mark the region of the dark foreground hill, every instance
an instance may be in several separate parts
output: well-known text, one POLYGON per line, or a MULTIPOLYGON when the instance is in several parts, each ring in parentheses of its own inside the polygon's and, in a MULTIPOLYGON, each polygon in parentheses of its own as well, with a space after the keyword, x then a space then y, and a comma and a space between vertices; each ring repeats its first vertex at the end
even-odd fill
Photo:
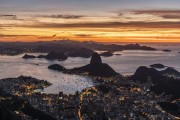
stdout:
POLYGON ((149 68, 145 66, 140 66, 142 67, 139 67, 131 78, 132 79, 136 81, 140 81, 142 83, 146 83, 149 76, 151 78, 152 82, 155 85, 151 86, 151 90, 157 93, 157 94, 161 94, 164 93, 168 95, 173 95, 173 98, 180 98, 180 82, 179 75, 180 77, 180 72, 172 68, 168 68, 164 70, 160 71, 157 70, 153 68, 149 68))
POLYGON ((5 92, 1 89, 0 90, 0 98, 3 98, 0 101, 0 119, 3 120, 17 120, 21 119, 15 111, 20 111, 24 114, 32 118, 32 119, 45 120, 56 120, 56 119, 45 113, 39 110, 34 108, 28 101, 20 97, 11 95, 5 92))

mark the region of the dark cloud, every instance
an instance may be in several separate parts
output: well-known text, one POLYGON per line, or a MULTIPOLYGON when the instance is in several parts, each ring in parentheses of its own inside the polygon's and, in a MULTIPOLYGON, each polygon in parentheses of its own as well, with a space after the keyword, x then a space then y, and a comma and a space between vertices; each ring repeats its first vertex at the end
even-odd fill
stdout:
POLYGON ((15 26, 14 24, 1 24, 0 22, 0 25, 1 29, 8 28, 15 26))
POLYGON ((0 34, 0 37, 29 37, 27 36, 31 37, 36 35, 12 35, 0 34))
POLYGON ((41 15, 38 17, 44 17, 51 18, 55 18, 68 19, 78 19, 86 16, 80 15, 73 15, 65 14, 63 15, 41 15))
POLYGON ((157 39, 170 39, 168 38, 175 39, 180 39, 180 37, 178 36, 158 36, 160 37, 154 36, 128 36, 129 39, 132 39, 130 38, 135 39, 152 39, 156 38, 157 39))
POLYGON ((162 15, 163 18, 172 19, 180 19, 180 14, 176 14, 172 15, 162 15))
POLYGON ((118 16, 123 16, 125 14, 121 13, 118 13, 118 16))
POLYGON ((134 10, 133 12, 137 14, 180 14, 180 10, 134 10))
POLYGON ((16 17, 16 15, 6 14, 0 14, 0 17, 16 17))
POLYGON ((134 10, 136 11, 131 11, 135 14, 150 14, 160 16, 167 19, 180 19, 180 10, 134 10))
POLYGON ((18 17, 16 15, 8 14, 0 14, 0 18, 7 18, 16 19, 18 17))
POLYGON ((91 38, 95 36, 91 34, 90 34, 75 34, 76 37, 82 37, 91 38))
POLYGON ((55 34, 51 36, 53 38, 57 36, 59 34, 55 34))
MULTIPOLYGON (((99 23, 101 22, 85 23, 74 23, 66 24, 50 23, 42 23, 40 22, 35 25, 28 25, 30 26, 24 25, 24 27, 31 27, 48 28, 121 28, 125 27, 142 28, 180 28, 180 21, 178 22, 166 22, 162 21, 158 22, 143 22, 139 21, 141 22, 126 22, 128 23, 120 22, 103 22, 99 23)), ((21 27, 23 27, 22 25, 21 27)))
POLYGON ((41 39, 49 39, 54 38, 59 34, 61 33, 56 33, 58 34, 54 34, 51 36, 44 36, 38 37, 41 39))
POLYGON ((11 14, 0 14, 0 18, 4 19, 7 20, 5 19, 11 20, 15 20, 24 21, 28 21, 28 20, 20 18, 19 17, 19 16, 11 14))

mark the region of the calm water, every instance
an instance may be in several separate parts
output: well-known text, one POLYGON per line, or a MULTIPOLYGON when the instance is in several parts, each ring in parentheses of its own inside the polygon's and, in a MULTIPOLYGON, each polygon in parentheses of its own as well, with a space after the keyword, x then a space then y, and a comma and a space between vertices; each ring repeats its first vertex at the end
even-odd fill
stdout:
MULTIPOLYGON (((65 61, 50 61, 43 59, 33 59, 25 60, 21 58, 24 55, 19 55, 17 56, 0 56, 0 78, 15 77, 22 75, 32 76, 33 77, 46 80, 52 83, 53 85, 45 89, 44 92, 49 93, 57 93, 60 91, 62 91, 66 93, 73 93, 78 90, 80 91, 81 90, 87 87, 93 86, 94 85, 92 79, 88 77, 86 77, 75 75, 69 75, 47 69, 48 66, 52 64, 58 63, 67 68, 72 68, 77 67, 88 64, 90 60, 90 57, 89 59, 83 58, 69 58, 65 61)), ((111 57, 102 57, 103 62, 108 64, 114 69, 118 72, 124 74, 133 74, 138 67, 143 65, 148 66, 152 64, 159 63, 161 63, 165 65, 173 67, 178 70, 180 71, 180 53, 178 53, 180 50, 179 45, 173 45, 169 46, 165 45, 154 45, 153 47, 161 49, 157 51, 128 51, 116 52, 122 55, 118 56, 115 55, 111 57), (174 51, 172 52, 164 52, 160 51, 163 49, 170 49, 174 51)), ((33 55, 38 55, 38 53, 37 53, 33 55)))
MULTIPOLYGON (((52 64, 56 63, 60 63, 57 61, 50 61, 43 59, 33 59, 25 60, 21 58, 24 55, 21 55, 17 56, 0 56, 0 79, 2 78, 13 77, 17 77, 21 75, 31 76, 39 79, 43 79, 48 81, 52 83, 53 85, 45 89, 44 88, 44 92, 49 93, 59 93, 57 92, 62 91, 65 93, 75 93, 77 90, 80 91, 83 89, 94 85, 91 78, 87 77, 80 76, 76 75, 69 75, 54 71, 48 69, 47 67, 52 64)), ((62 64, 66 66, 65 64, 69 64, 67 63, 62 64)))

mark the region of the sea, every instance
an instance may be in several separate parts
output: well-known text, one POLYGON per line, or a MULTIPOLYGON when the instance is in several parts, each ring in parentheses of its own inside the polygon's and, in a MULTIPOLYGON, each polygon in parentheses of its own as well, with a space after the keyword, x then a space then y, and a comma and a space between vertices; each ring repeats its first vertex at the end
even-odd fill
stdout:
MULTIPOLYGON (((22 59, 23 54, 20 55, 14 56, 0 56, 0 79, 17 77, 22 75, 26 76, 30 76, 36 78, 49 81, 49 82, 53 84, 49 87, 48 87, 41 91, 50 94, 56 94, 60 92, 60 91, 65 93, 68 94, 73 94, 77 91, 81 91, 85 88, 93 86, 96 84, 93 79, 93 78, 86 76, 73 75, 63 74, 63 73, 51 70, 48 69, 48 66, 54 64, 59 64, 65 67, 71 69, 69 68, 79 67, 90 63, 90 58, 73 57, 69 57, 67 60, 63 61, 56 61, 58 60, 51 61, 44 59, 38 59, 40 58, 32 59, 22 59)), ((130 50, 120 51, 113 53, 116 54, 120 54, 118 55, 114 55, 111 57, 102 57, 102 61, 105 63, 109 64, 115 71, 124 75, 130 75, 134 74, 134 73, 138 67, 143 66, 148 66, 152 64, 160 63, 165 65, 166 66, 172 67, 177 70, 180 71, 180 44, 171 44, 167 43, 159 44, 149 44, 145 43, 147 44, 141 44, 139 45, 144 45, 152 47, 157 49, 157 51, 130 50), (173 52, 165 52, 161 50, 168 49, 172 51, 173 52)), ((40 53, 27 53, 33 55, 38 55, 42 53, 40 53)), ((123 44, 121 43, 115 43, 118 44, 123 44)), ((96 52, 100 52, 102 51, 98 51, 96 52)))

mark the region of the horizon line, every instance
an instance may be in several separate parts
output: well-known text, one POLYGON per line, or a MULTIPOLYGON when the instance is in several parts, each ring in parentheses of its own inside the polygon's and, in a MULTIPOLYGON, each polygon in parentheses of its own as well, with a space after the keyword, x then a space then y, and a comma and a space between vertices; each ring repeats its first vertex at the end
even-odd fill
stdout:
POLYGON ((167 43, 174 44, 172 43, 176 44, 180 44, 180 42, 168 42, 170 41, 166 42, 162 42, 158 41, 156 42, 152 41, 154 42, 148 42, 150 41, 146 42, 142 41, 143 42, 139 41, 133 41, 135 42, 131 41, 117 41, 113 42, 107 41, 102 41, 88 40, 82 40, 84 41, 80 40, 76 40, 66 39, 63 39, 59 40, 43 40, 33 41, 29 40, 23 41, 24 40, 16 41, 11 40, 13 41, 8 41, 0 40, 0 43, 14 43, 19 42, 24 43, 28 43, 43 42, 48 42, 63 41, 69 41, 84 42, 89 42, 104 43, 144 43, 148 44, 146 43, 153 44, 157 44, 164 43, 169 44, 167 43))

